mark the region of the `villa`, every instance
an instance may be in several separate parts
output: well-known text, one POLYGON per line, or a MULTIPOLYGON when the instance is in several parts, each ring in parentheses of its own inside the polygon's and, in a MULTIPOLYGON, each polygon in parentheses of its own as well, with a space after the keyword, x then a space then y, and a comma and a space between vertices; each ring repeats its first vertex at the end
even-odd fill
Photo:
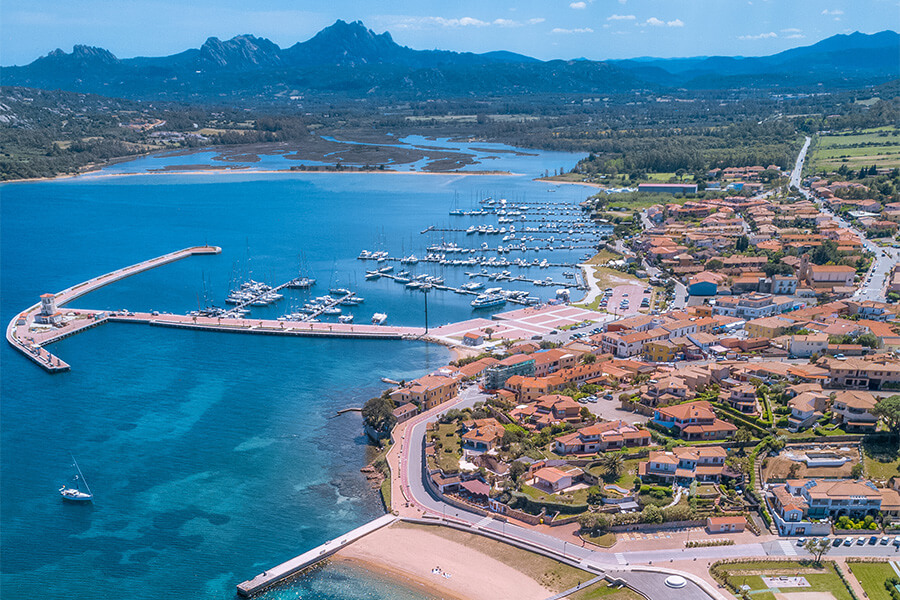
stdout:
POLYGON ((651 452, 647 460, 639 464, 638 473, 643 478, 655 479, 668 483, 689 483, 693 481, 708 482, 718 482, 724 470, 724 462, 727 455, 726 450, 718 445, 708 447, 679 447, 673 448, 672 452, 651 452))
POLYGON ((554 442, 554 452, 560 455, 573 454, 592 454, 602 451, 617 450, 626 447, 646 446, 650 444, 651 436, 649 432, 635 427, 620 420, 594 424, 580 429, 574 432, 563 434, 556 438, 554 442))
POLYGON ((679 436, 687 440, 708 440, 723 439, 731 436, 738 428, 734 425, 717 418, 710 404, 705 401, 698 401, 678 405, 656 408, 652 422, 667 428, 677 430, 679 436))

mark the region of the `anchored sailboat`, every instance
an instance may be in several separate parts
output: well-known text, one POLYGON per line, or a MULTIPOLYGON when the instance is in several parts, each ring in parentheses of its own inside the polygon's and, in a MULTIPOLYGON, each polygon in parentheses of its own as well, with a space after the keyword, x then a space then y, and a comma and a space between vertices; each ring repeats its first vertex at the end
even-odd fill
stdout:
POLYGON ((77 474, 73 476, 73 484, 69 485, 63 485, 59 490, 60 495, 64 501, 81 502, 92 502, 93 498, 93 494, 90 489, 74 457, 70 454, 72 457, 74 467, 76 468, 77 474), (84 490, 80 489, 83 484, 84 490))

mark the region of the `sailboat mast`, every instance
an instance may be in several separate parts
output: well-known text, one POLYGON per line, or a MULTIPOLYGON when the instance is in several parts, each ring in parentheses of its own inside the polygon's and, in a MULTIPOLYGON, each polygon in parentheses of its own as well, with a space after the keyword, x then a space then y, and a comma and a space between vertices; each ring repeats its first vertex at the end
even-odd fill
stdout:
POLYGON ((84 483, 86 489, 89 494, 93 495, 78 465, 76 460, 75 460, 73 455, 70 453, 75 467, 79 475, 80 480, 84 483))

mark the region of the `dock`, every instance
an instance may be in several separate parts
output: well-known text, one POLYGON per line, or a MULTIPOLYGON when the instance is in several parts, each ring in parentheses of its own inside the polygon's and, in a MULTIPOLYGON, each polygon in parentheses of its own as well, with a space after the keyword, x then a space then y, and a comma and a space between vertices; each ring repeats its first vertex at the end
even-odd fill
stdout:
MULTIPOLYGON (((50 328, 45 331, 32 331, 36 316, 41 307, 39 303, 27 308, 11 320, 6 329, 6 340, 17 350, 33 362, 50 373, 57 373, 69 370, 69 365, 42 347, 49 344, 84 330, 106 322, 104 311, 77 311, 70 322, 60 328, 50 328)), ((205 245, 187 248, 138 263, 91 279, 54 294, 56 306, 60 307, 90 292, 139 273, 195 255, 213 255, 221 253, 221 247, 205 245)))
POLYGON ((351 531, 344 535, 329 541, 296 557, 269 569, 258 575, 237 585, 237 592, 240 596, 249 597, 256 595, 270 587, 286 580, 332 555, 351 543, 394 522, 398 518, 391 514, 387 514, 351 531))
MULTIPOLYGON (((191 330, 282 336, 396 340, 409 339, 421 339, 425 332, 424 328, 368 324, 318 323, 265 319, 179 315, 155 312, 105 311, 90 309, 66 308, 61 325, 38 326, 35 320, 41 308, 40 303, 27 308, 9 322, 6 333, 7 341, 24 356, 49 373, 58 373, 70 370, 70 365, 47 350, 46 346, 91 328, 108 323, 132 323, 191 330)), ((53 295, 55 302, 60 306, 99 288, 138 273, 194 255, 208 255, 221 253, 221 248, 210 246, 198 246, 171 253, 102 275, 76 285, 53 295)))

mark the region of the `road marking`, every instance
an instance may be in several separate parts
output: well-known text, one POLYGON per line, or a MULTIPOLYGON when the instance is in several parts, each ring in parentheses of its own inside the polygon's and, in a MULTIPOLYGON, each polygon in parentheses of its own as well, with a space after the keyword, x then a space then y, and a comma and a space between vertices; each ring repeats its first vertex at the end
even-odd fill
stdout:
POLYGON ((493 518, 489 516, 485 516, 484 518, 479 521, 475 524, 475 527, 480 528, 484 528, 490 523, 493 521, 493 518))
POLYGON ((779 540, 778 543, 782 549, 782 550, 786 556, 797 556, 797 552, 791 541, 779 540))
POLYGON ((627 564, 627 560, 625 558, 623 553, 616 553, 615 555, 616 559, 619 564, 623 565, 627 564))
POLYGON ((898 569, 898 564, 900 564, 896 561, 890 561, 889 563, 895 572, 900 578, 900 569, 898 569))

